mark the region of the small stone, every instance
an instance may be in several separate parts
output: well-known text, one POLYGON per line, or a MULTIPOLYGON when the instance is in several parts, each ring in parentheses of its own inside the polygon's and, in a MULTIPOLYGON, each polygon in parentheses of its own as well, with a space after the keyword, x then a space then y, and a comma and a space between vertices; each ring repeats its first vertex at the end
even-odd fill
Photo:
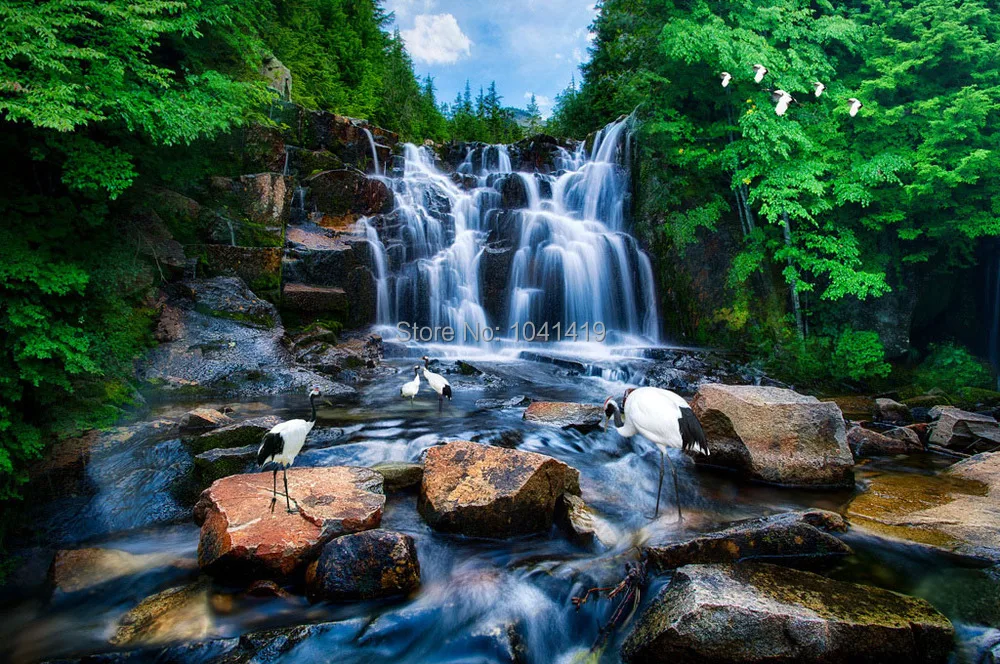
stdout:
POLYGON ((600 428, 603 418, 603 413, 600 406, 584 404, 556 402, 534 402, 529 405, 522 416, 524 420, 538 424, 560 427, 566 429, 571 428, 586 432, 600 428))
POLYGON ((909 407, 891 399, 885 398, 877 398, 875 401, 874 416, 874 420, 878 422, 891 424, 904 425, 913 421, 909 407))
POLYGON ((364 532, 338 537, 325 545, 318 559, 310 565, 306 577, 308 592, 311 599, 344 600, 372 599, 409 593, 420 585, 420 567, 413 538, 405 534, 383 530, 369 530, 364 532))
POLYGON ((198 408, 187 413, 180 419, 180 432, 181 436, 189 436, 204 433, 210 430, 229 425, 234 423, 233 419, 215 409, 207 408, 198 408))
POLYGON ((212 624, 208 585, 200 582, 186 586, 168 589, 145 599, 122 618, 116 632, 109 642, 115 646, 131 646, 137 644, 151 645, 186 640, 202 640, 209 634, 212 624))
POLYGON ((422 480, 423 472, 423 467, 419 464, 400 462, 383 462, 372 467, 372 469, 382 475, 384 479, 384 489, 386 493, 391 493, 418 488, 422 480))

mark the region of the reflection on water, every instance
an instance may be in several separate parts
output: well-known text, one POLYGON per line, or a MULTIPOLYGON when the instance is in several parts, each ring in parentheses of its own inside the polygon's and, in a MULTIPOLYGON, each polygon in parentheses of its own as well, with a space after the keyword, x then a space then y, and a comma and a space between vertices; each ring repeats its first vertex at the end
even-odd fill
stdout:
MULTIPOLYGON (((484 432, 520 431, 519 449, 551 455, 580 470, 583 496, 607 524, 611 546, 599 554, 577 547, 558 531, 497 542, 435 533, 418 517, 415 495, 392 495, 387 504, 382 527, 411 534, 417 542, 423 585, 412 597, 382 602, 308 604, 300 595, 260 596, 240 587, 211 584, 203 606, 204 638, 228 638, 274 626, 331 622, 279 657, 283 663, 328 660, 335 652, 338 662, 472 662, 487 661, 588 662, 588 650, 614 607, 606 600, 591 602, 577 612, 569 600, 590 587, 618 582, 636 546, 651 540, 677 540, 694 530, 711 530, 731 520, 808 507, 841 510, 853 492, 787 490, 743 482, 726 472, 696 467, 688 458, 675 453, 686 520, 680 527, 669 507, 651 522, 659 468, 655 447, 640 438, 625 441, 612 432, 584 434, 534 426, 521 420, 522 409, 477 409, 476 399, 527 395, 536 400, 567 400, 598 403, 608 394, 620 394, 625 385, 601 376, 580 376, 559 365, 496 357, 472 360, 483 375, 448 374, 456 395, 440 415, 436 398, 427 390, 413 403, 398 398, 398 386, 407 379, 412 359, 391 360, 398 375, 360 388, 359 401, 321 409, 319 426, 295 465, 370 465, 384 461, 417 461, 425 449, 445 440, 470 439, 484 432)), ((7 603, 0 621, 0 635, 16 662, 107 650, 122 615, 153 593, 194 582, 198 529, 189 519, 190 507, 171 493, 171 483, 188 472, 192 459, 176 439, 152 440, 137 438, 93 454, 87 473, 88 494, 38 507, 41 538, 58 548, 105 547, 140 554, 167 554, 187 564, 164 564, 79 593, 52 597, 47 591, 7 603)), ((837 579, 866 583, 924 597, 961 624, 960 635, 971 642, 984 633, 974 625, 990 613, 962 599, 997 588, 996 572, 962 569, 942 557, 852 533, 846 539, 857 553, 829 572, 837 579)), ((859 471, 859 482, 869 470, 932 474, 944 463, 934 459, 876 462, 859 471)), ((308 407, 304 399, 291 397, 246 408, 246 417, 268 412, 284 417, 302 416, 308 407)), ((155 416, 175 417, 193 404, 155 404, 155 416)), ((609 640, 600 661, 616 661, 621 634, 609 640)), ((189 627, 166 619, 159 634, 182 636, 189 627)), ((643 596, 648 601, 670 578, 653 578, 643 596)))

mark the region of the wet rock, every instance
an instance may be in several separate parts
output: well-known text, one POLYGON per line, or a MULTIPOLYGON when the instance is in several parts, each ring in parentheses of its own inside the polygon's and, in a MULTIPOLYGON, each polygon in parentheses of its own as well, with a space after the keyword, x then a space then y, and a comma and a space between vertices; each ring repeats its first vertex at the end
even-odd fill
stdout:
POLYGON ((188 412, 180 418, 179 428, 179 432, 182 437, 185 437, 202 434, 210 430, 229 425, 234 423, 233 419, 215 409, 207 408, 198 408, 188 412))
POLYGON ((1000 427, 995 419, 990 416, 966 411, 950 406, 937 406, 930 411, 930 416, 934 421, 930 428, 929 443, 952 448, 965 448, 981 440, 985 440, 993 443, 1000 444, 1000 427))
POLYGON ((276 292, 280 287, 283 250, 277 247, 246 247, 212 244, 190 249, 203 257, 202 270, 207 277, 236 277, 245 282, 255 292, 265 294, 276 292))
POLYGON ((466 441, 458 441, 428 449, 424 462, 424 473, 418 505, 419 512, 431 526, 439 530, 483 537, 503 537, 547 530, 552 524, 556 500, 564 493, 579 495, 579 472, 556 459, 539 454, 482 445, 466 441))
POLYGON ((350 169, 322 172, 308 179, 306 183, 310 190, 311 201, 319 212, 331 219, 320 223, 325 226, 331 223, 337 224, 348 218, 353 222, 362 217, 391 212, 393 208, 393 193, 385 183, 379 180, 369 178, 362 172, 350 169))
POLYGON ((899 430, 907 433, 897 434, 891 437, 859 426, 854 426, 847 433, 847 441, 853 454, 856 458, 876 456, 886 456, 919 452, 923 451, 923 447, 916 433, 904 428, 899 430))
POLYGON ((485 410, 508 409, 524 407, 530 405, 532 401, 529 397, 522 395, 516 396, 504 399, 478 399, 475 403, 476 407, 485 410))
POLYGON ((853 468, 854 461, 847 443, 845 425, 839 406, 830 402, 820 402, 814 397, 802 395, 787 389, 752 386, 713 385, 702 385, 692 402, 692 408, 704 428, 712 456, 700 460, 737 469, 754 479, 776 484, 794 486, 852 486, 854 481, 853 468))
POLYGON ((318 559, 310 565, 306 577, 308 592, 311 599, 344 600, 371 599, 406 594, 417 588, 420 583, 420 569, 414 540, 410 535, 378 529, 338 537, 325 545, 318 559))
POLYGON ((329 336, 305 333, 296 338, 294 352, 297 362, 327 374, 338 375, 346 371, 357 371, 375 369, 380 365, 384 353, 382 339, 377 334, 346 338, 336 343, 329 343, 329 336))
POLYGON ((420 486, 423 475, 423 467, 419 464, 389 461, 374 465, 371 469, 382 475, 384 479, 384 490, 387 494, 416 488, 420 486))
POLYGON ((345 289, 351 304, 348 313, 348 324, 355 328, 375 323, 377 311, 377 282, 373 273, 368 267, 358 267, 349 272, 345 289))
POLYGON ((509 299, 508 294, 509 277, 511 270, 515 253, 514 247, 508 244, 491 243, 484 246, 480 257, 479 284, 483 307, 492 320, 505 320, 505 314, 509 299))
POLYGON ((240 278, 232 277, 216 277, 209 279, 202 279, 183 282, 180 286, 181 292, 194 302, 195 310, 213 317, 230 319, 246 325, 267 328, 274 326, 279 319, 274 305, 257 297, 240 278))
POLYGON ((648 546, 643 549, 653 570, 664 571, 691 564, 726 563, 754 559, 787 559, 797 563, 809 559, 835 560, 852 553, 850 548, 829 531, 847 531, 847 524, 839 514, 821 510, 810 510, 802 512, 791 512, 740 522, 720 531, 700 535, 687 541, 648 546))
POLYGON ((591 508, 578 496, 566 492, 558 500, 556 506, 555 521, 569 536, 571 540, 580 545, 590 547, 598 544, 607 548, 613 547, 618 539, 615 529, 591 508))
POLYGON ((1000 494, 1000 453, 984 453, 962 461, 937 476, 927 476, 910 473, 900 475, 886 474, 874 477, 863 492, 848 505, 847 515, 853 525, 878 536, 910 542, 981 561, 1000 562, 1000 512, 996 507, 1000 494))
POLYGON ((510 449, 516 449, 524 440, 524 434, 520 430, 514 429, 503 429, 501 430, 491 431, 477 434, 471 438, 473 442, 510 449))
POLYGON ((884 423, 902 425, 912 422, 912 418, 909 407, 891 399, 885 398, 875 398, 874 417, 875 421, 884 423))
POLYGON ((557 402, 534 402, 529 405, 523 415, 523 419, 530 422, 564 428, 571 428, 586 432, 600 428, 603 418, 603 414, 600 406, 584 404, 557 402))
POLYGON ((946 662, 953 647, 954 630, 950 622, 925 601, 876 588, 834 581, 812 573, 761 563, 745 563, 721 565, 691 565, 677 569, 670 583, 645 611, 621 648, 626 662, 711 662, 720 664, 728 662, 856 662, 885 663, 946 662))
POLYGON ((204 639, 209 633, 212 625, 210 609, 208 584, 201 582, 186 586, 168 589, 147 598, 127 613, 121 620, 109 643, 115 646, 127 646, 137 644, 155 644, 175 641, 204 639))
POLYGON ((185 444, 196 454, 219 448, 236 448, 248 446, 259 445, 264 434, 280 423, 281 419, 276 416, 260 416, 215 429, 192 439, 185 440, 185 444))
POLYGON ((236 195, 240 213, 251 222, 271 229, 279 247, 282 241, 284 225, 288 222, 294 189, 294 178, 277 173, 261 173, 241 176, 235 181, 233 190, 236 195))
POLYGON ((494 186, 500 191, 501 197, 501 206, 505 209, 520 209, 528 207, 528 192, 524 180, 516 173, 504 177, 504 178, 494 186))
POLYGON ((194 562, 180 559, 173 555, 161 553, 135 554, 120 550, 103 548, 86 548, 80 549, 58 551, 53 560, 50 572, 50 577, 55 591, 61 593, 72 593, 96 587, 108 582, 134 575, 156 568, 170 566, 182 568, 194 568, 194 562))
POLYGON ((296 143, 315 150, 329 150, 345 162, 364 170, 370 170, 371 162, 371 144, 365 130, 370 132, 376 143, 376 151, 383 166, 389 161, 391 148, 397 144, 399 139, 397 134, 362 120, 346 117, 323 111, 302 111, 301 116, 302 135, 296 143))
POLYGON ((195 519, 202 526, 198 553, 200 566, 223 576, 289 575, 315 557, 323 545, 333 537, 378 527, 385 502, 381 475, 369 469, 339 466, 320 468, 292 468, 287 471, 289 494, 293 501, 293 513, 287 513, 281 495, 274 511, 270 512, 273 478, 270 472, 232 476, 219 480, 203 493, 195 509, 195 519))
POLYGON ((286 283, 282 289, 282 305, 284 309, 301 313, 317 315, 324 314, 337 318, 345 316, 349 307, 347 295, 342 288, 310 285, 295 283, 286 283))
POLYGON ((208 487, 217 480, 232 475, 249 472, 256 468, 256 458, 260 443, 259 442, 242 447, 210 449, 195 456, 193 469, 195 482, 199 491, 208 487))

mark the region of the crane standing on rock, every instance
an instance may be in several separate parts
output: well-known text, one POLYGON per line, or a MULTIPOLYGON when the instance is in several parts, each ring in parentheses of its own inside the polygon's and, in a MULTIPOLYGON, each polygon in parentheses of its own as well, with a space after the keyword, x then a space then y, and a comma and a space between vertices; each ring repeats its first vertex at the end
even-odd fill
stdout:
POLYGON ((306 438, 315 425, 317 417, 315 399, 322 396, 320 389, 314 386, 309 389, 309 398, 312 412, 309 420, 296 419, 279 423, 263 436, 257 456, 257 463, 262 468, 269 464, 277 464, 273 471, 273 493, 270 508, 273 513, 277 498, 276 477, 278 467, 282 468, 287 509, 288 513, 292 513, 287 480, 287 467, 291 465, 303 446, 306 438))
POLYGON ((616 431, 625 438, 639 434, 656 444, 661 454, 660 473, 654 519, 658 513, 664 473, 664 461, 669 462, 673 476, 679 521, 683 521, 676 470, 666 451, 668 447, 709 456, 709 450, 705 435, 700 423, 687 402, 675 393, 655 387, 645 387, 626 390, 621 408, 612 396, 604 402, 604 419, 601 425, 606 429, 609 420, 613 420, 616 431))

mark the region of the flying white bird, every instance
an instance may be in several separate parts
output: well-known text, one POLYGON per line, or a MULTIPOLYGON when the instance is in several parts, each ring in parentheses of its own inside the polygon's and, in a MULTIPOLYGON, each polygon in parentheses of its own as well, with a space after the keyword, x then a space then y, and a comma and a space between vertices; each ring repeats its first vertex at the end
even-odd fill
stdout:
POLYGON ((813 84, 815 88, 815 92, 814 93, 817 98, 821 96, 827 87, 821 82, 815 81, 813 84))
POLYGON ((790 94, 783 90, 773 90, 771 94, 772 99, 776 104, 775 111, 778 116, 783 116, 787 110, 790 103, 792 103, 796 101, 790 94))
POLYGON ((439 396, 439 413, 443 405, 443 401, 446 396, 451 401, 453 393, 451 385, 442 375, 429 371, 430 358, 426 355, 421 358, 425 363, 423 374, 424 378, 430 386, 439 396))
POLYGON ((850 104, 849 113, 850 117, 855 117, 859 111, 863 106, 862 102, 856 98, 851 98, 848 100, 850 104))
POLYGON ((405 383, 400 389, 400 394, 401 398, 409 398, 412 404, 414 398, 419 391, 420 381, 419 373, 420 369, 420 365, 416 365, 413 367, 414 377, 412 380, 405 383))
POLYGON ((307 436, 316 424, 316 408, 315 399, 321 395, 320 388, 313 386, 308 393, 312 412, 309 420, 297 419, 282 422, 275 426, 263 437, 257 456, 257 463, 262 468, 268 464, 277 464, 273 471, 273 494, 270 508, 273 513, 277 498, 276 483, 276 476, 279 466, 282 470, 283 474, 287 511, 292 514, 287 479, 287 467, 292 465, 297 455, 301 451, 307 436))
POLYGON ((626 391, 621 408, 612 396, 604 402, 604 415, 603 428, 607 427, 608 420, 613 420, 616 431, 625 438, 639 434, 657 445, 661 454, 660 472, 655 513, 658 514, 664 471, 664 460, 669 462, 673 476, 679 521, 682 520, 678 483, 676 471, 666 451, 668 447, 709 456, 709 449, 703 429, 687 402, 675 393, 655 387, 643 387, 626 391))
POLYGON ((764 65, 760 64, 754 64, 752 68, 754 69, 755 75, 754 79, 755 83, 761 83, 765 76, 769 71, 764 65))
POLYGON ((721 84, 723 88, 727 88, 732 78, 731 74, 727 72, 721 72, 720 76, 721 80, 721 84))

